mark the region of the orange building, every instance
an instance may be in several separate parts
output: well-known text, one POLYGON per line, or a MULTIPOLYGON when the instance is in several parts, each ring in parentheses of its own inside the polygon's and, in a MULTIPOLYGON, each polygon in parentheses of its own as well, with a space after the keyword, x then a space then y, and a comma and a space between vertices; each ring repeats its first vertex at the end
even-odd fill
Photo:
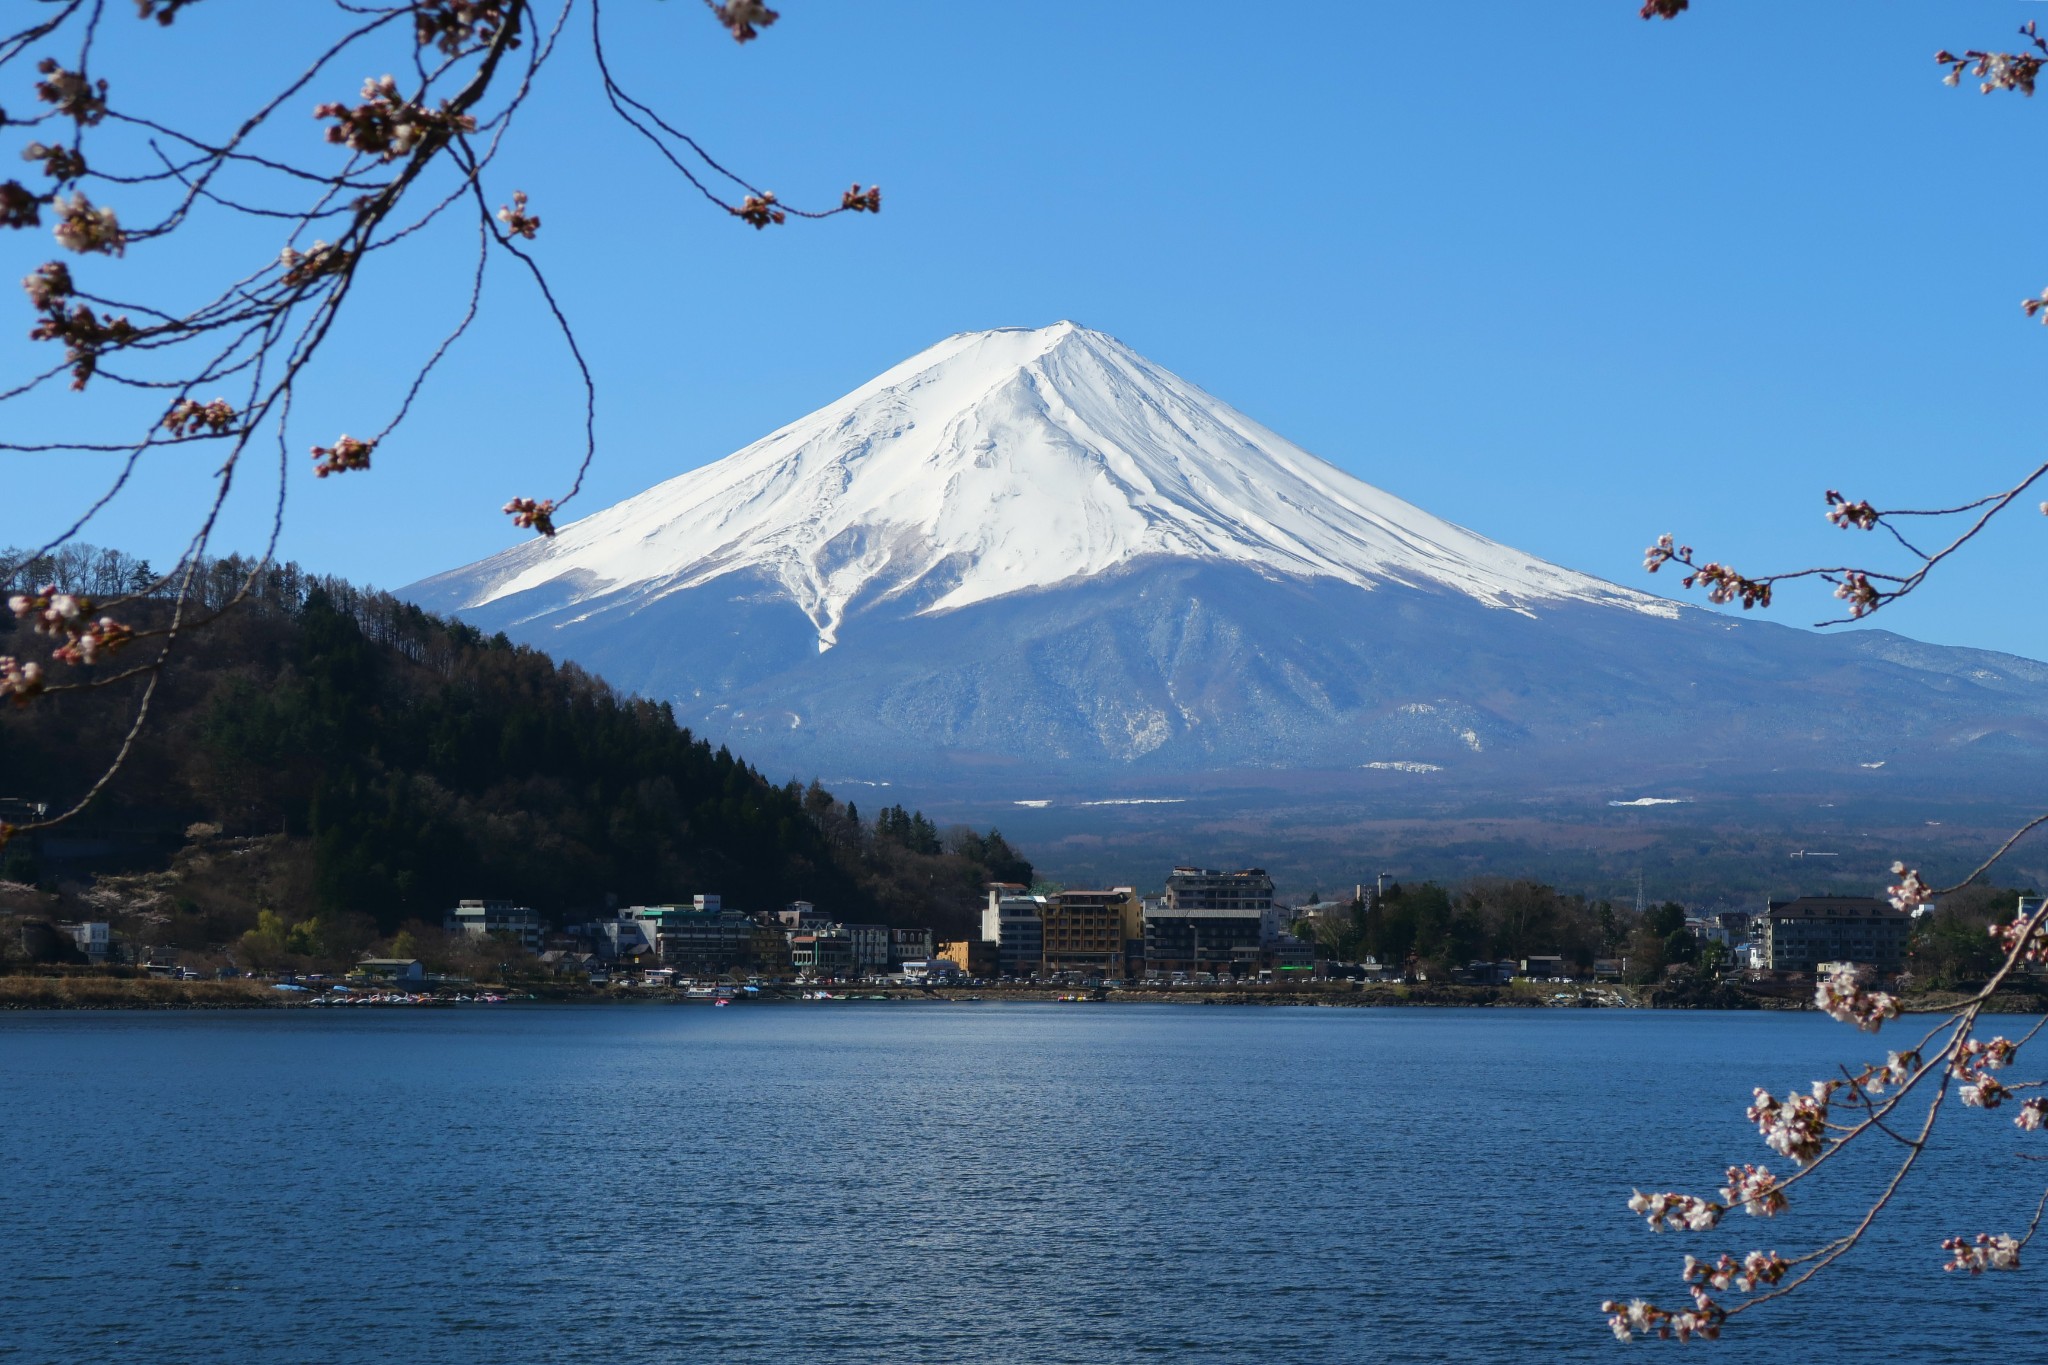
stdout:
POLYGON ((1076 972, 1118 979, 1126 974, 1127 922, 1139 901, 1131 887, 1106 890, 1068 890, 1048 897, 1043 913, 1043 969, 1045 973, 1076 972))

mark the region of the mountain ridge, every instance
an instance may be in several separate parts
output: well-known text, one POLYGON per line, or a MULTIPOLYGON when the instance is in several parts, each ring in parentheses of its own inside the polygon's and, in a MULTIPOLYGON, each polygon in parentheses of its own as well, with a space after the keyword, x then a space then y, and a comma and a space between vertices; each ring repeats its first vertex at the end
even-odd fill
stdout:
POLYGON ((1905 777, 1945 790, 2016 782, 2008 760, 2048 755, 2048 664, 1863 631, 1832 636, 1671 602, 1520 553, 1354 479, 1100 332, 1065 324, 957 334, 755 443, 532 542, 403 590, 413 601, 582 662, 624 688, 672 701, 691 724, 784 771, 961 786, 1107 778, 1288 768, 1352 775, 1358 786, 1417 778, 1482 799, 1646 782, 1855 790, 1905 777))

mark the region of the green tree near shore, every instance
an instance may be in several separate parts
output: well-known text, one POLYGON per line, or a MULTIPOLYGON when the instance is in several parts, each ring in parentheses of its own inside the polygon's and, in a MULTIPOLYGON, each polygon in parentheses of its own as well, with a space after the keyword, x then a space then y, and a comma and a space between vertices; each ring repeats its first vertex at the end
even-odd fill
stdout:
MULTIPOLYGON (((254 573, 248 598, 191 643, 185 667, 158 687, 157 724, 142 731, 130 760, 77 830, 119 837, 128 864, 171 857, 190 827, 230 840, 279 835, 286 842, 268 855, 307 864, 305 899, 263 901, 280 923, 265 922, 252 904, 232 926, 195 914, 173 920, 216 943, 251 932, 254 951, 291 959, 335 956, 415 921, 434 927, 461 897, 517 899, 559 919, 602 913, 609 904, 663 902, 704 890, 751 910, 808 899, 847 919, 965 929, 987 880, 1031 881, 1031 866, 996 831, 944 830, 922 813, 893 807, 872 825, 816 783, 777 782, 678 724, 670 706, 624 695, 576 667, 382 595, 286 566, 236 562, 207 577, 225 598, 254 573)), ((22 794, 63 789, 79 742, 118 738, 129 718, 120 687, 49 698, 64 714, 61 728, 14 710, 0 716, 0 764, 22 794)), ((21 627, 0 619, 0 639, 21 627)))

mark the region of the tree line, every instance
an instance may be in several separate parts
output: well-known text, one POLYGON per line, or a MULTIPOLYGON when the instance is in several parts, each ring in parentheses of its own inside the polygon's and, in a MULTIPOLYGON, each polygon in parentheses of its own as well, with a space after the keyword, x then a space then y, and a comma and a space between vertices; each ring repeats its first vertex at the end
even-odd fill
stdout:
MULTIPOLYGON (((922 813, 891 807, 872 823, 814 782, 776 781, 678 723, 669 704, 623 695, 578 667, 348 582, 283 564, 261 568, 247 601, 186 643, 185 663, 158 687, 155 716, 127 765, 66 839, 110 841, 109 865, 165 858, 189 825, 214 825, 227 837, 280 834, 308 865, 304 904, 266 906, 282 919, 262 931, 289 937, 291 922, 362 917, 386 935, 409 921, 435 922, 461 897, 509 898, 565 919, 707 891, 750 910, 806 899, 846 919, 956 928, 967 922, 984 880, 1031 880, 1031 865, 994 830, 943 829, 922 813)), ((13 798, 68 799, 83 772, 117 745, 133 710, 130 687, 66 694, 0 717, 0 764, 13 798)), ((92 594, 148 573, 142 561, 86 545, 40 559, 0 550, 7 593, 50 584, 92 594)), ((233 557, 205 565, 197 594, 225 603, 258 566, 233 557)), ((18 840, 0 871, 18 881, 51 876, 48 857, 18 840)))

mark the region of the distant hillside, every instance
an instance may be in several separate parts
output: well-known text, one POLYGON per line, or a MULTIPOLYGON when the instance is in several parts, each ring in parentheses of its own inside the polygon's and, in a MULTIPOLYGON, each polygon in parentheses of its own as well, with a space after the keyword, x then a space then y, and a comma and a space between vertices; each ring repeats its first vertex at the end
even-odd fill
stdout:
MULTIPOLYGON (((777 782, 677 725, 669 706, 625 696, 576 667, 374 592, 284 565, 261 574, 255 598, 191 637, 161 689, 141 745, 105 795, 78 823, 0 853, 0 876, 50 884, 167 865, 191 824, 217 825, 226 838, 261 836, 301 873, 271 879, 307 903, 269 906, 287 916, 364 916, 385 933, 413 918, 433 922, 460 897, 511 897, 559 918, 713 891, 742 908, 771 908, 803 898, 844 919, 960 927, 985 879, 1030 880, 1031 868, 995 832, 940 831, 918 813, 889 808, 868 819, 818 786, 777 782)), ((137 695, 128 685, 49 699, 0 717, 0 798, 58 803, 73 799, 116 747, 137 695)), ((112 552, 77 550, 22 570, 7 590, 51 579, 72 590, 107 593, 133 581, 137 563, 112 552)), ((250 566, 228 559, 208 573, 208 600, 222 601, 250 566)), ((0 653, 38 653, 10 620, 0 623, 0 653)), ((220 938, 240 932, 239 912, 211 928, 220 938)))

